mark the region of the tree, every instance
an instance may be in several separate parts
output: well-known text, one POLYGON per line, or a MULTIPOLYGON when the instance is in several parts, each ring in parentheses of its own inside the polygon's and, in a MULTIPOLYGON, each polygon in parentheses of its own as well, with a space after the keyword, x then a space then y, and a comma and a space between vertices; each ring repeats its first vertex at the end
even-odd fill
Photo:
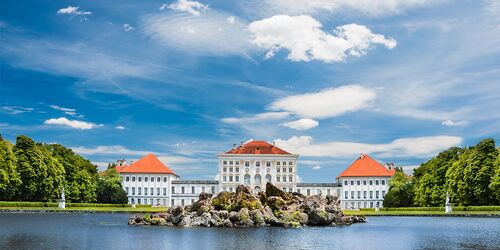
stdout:
POLYGON ((494 165, 495 171, 494 169, 494 174, 491 179, 491 182, 489 186, 492 191, 495 198, 496 198, 497 204, 500 204, 500 147, 497 151, 497 157, 494 165))
POLYGON ((26 136, 22 135, 16 138, 16 144, 14 147, 14 152, 17 159, 17 168, 22 184, 19 188, 17 198, 26 201, 46 201, 52 198, 57 198, 63 183, 64 177, 64 168, 43 145, 36 144, 33 140, 26 136))
POLYGON ((446 174, 448 170, 464 151, 462 148, 457 147, 453 147, 440 153, 435 157, 424 163, 420 167, 415 169, 413 177, 415 196, 415 205, 420 206, 440 206, 445 203, 446 193, 446 174))
POLYGON ((76 154, 70 149, 58 144, 44 145, 63 165, 65 172, 65 180, 64 185, 66 198, 74 202, 94 202, 96 199, 97 177, 97 167, 88 160, 76 154))
POLYGON ((495 161, 497 157, 497 151, 494 140, 489 138, 481 141, 475 146, 466 149, 464 153, 460 155, 459 159, 449 168, 446 175, 447 181, 447 185, 452 201, 457 202, 463 205, 490 205, 495 203, 495 199, 492 191, 490 187, 491 178, 494 174, 495 170, 495 161))
POLYGON ((97 202, 101 203, 122 204, 126 204, 128 201, 127 193, 126 193, 121 184, 121 177, 117 171, 113 167, 107 170, 99 173, 99 178, 97 184, 96 197, 97 195, 97 202))
POLYGON ((16 157, 13 151, 13 145, 9 141, 3 140, 0 134, 0 200, 10 200, 14 197, 21 182, 21 180, 17 171, 16 162, 16 157))
POLYGON ((412 177, 405 174, 401 171, 397 171, 389 182, 389 192, 385 195, 383 203, 384 207, 407 207, 413 205, 413 188, 412 177))

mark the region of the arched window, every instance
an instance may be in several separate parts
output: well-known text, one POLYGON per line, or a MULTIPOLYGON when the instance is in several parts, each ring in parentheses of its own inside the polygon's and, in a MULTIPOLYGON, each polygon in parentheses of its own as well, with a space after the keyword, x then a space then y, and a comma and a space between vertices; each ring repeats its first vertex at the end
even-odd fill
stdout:
POLYGON ((271 180, 271 175, 268 174, 265 176, 266 182, 271 182, 272 178, 271 180))
POLYGON ((254 176, 256 177, 254 179, 256 184, 257 183, 261 183, 261 176, 258 174, 254 176))
POLYGON ((250 184, 250 175, 246 174, 244 177, 244 183, 246 184, 250 184))
POLYGON ((261 191, 261 190, 260 186, 255 186, 254 190, 256 193, 261 191))

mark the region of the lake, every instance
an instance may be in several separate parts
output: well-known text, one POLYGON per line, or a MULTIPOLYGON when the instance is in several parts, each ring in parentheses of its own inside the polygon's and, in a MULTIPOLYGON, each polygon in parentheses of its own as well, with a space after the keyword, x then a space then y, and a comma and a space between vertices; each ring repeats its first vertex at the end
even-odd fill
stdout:
POLYGON ((175 228, 152 226, 127 226, 128 214, 90 214, 68 213, 0 213, 0 249, 153 249, 312 249, 500 249, 500 218, 434 217, 369 217, 369 223, 342 227, 302 228, 298 229, 280 228, 175 228))

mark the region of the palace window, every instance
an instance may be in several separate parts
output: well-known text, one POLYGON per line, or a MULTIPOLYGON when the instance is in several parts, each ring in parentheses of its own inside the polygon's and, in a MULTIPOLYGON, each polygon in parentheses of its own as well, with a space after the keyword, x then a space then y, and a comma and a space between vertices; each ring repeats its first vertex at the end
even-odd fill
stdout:
POLYGON ((277 182, 280 182, 280 176, 277 176, 276 179, 277 182))
POLYGON ((258 173, 256 176, 255 174, 255 183, 261 183, 261 177, 258 173))
POLYGON ((293 178, 290 174, 289 178, 289 182, 292 182, 293 178))
POLYGON ((137 200, 138 204, 141 204, 141 199, 139 197, 137 200))
POLYGON ((286 162, 282 162, 282 165, 285 166, 286 166, 286 162))
POLYGON ((146 177, 148 176, 144 177, 144 181, 147 182, 148 182, 148 177, 146 177))
POLYGON ((289 163, 290 166, 294 164, 293 163, 291 160, 289 163))
POLYGON ((223 181, 226 182, 227 181, 227 177, 225 176, 223 176, 223 181))
POLYGON ((223 161, 223 165, 227 165, 227 161, 223 161))
POLYGON ((229 182, 233 182, 233 176, 231 176, 233 175, 229 176, 229 182))
POLYGON ((310 196, 310 189, 307 189, 307 196, 310 196))
POLYGON ((124 188, 126 189, 127 196, 129 193, 129 187, 124 188))
POLYGON ((173 199, 171 199, 171 206, 174 206, 175 204, 175 200, 173 199))
POLYGON ((191 204, 194 204, 194 199, 191 199, 191 204))
POLYGON ((386 191, 382 191, 382 197, 386 197, 385 196, 386 191))
POLYGON ((161 180, 161 178, 159 177, 157 177, 157 182, 160 182, 161 180))
POLYGON ((223 172, 227 172, 227 167, 223 167, 223 172))
POLYGON ((367 184, 366 180, 363 180, 363 185, 366 185, 367 184))
POLYGON ((348 185, 348 181, 346 179, 344 182, 344 186, 347 186, 348 185))
POLYGON ((363 198, 366 199, 367 197, 367 191, 363 191, 363 198))
POLYGON ((280 168, 277 168, 277 172, 279 173, 280 172, 280 168))
POLYGON ((239 161, 235 161, 235 165, 239 165, 239 161))
POLYGON ((141 178, 142 179, 139 175, 138 180, 138 182, 141 182, 141 178))
POLYGON ((376 191, 376 197, 378 200, 379 196, 379 191, 376 191))
POLYGON ((370 199, 374 198, 373 197, 373 191, 370 191, 370 199))
POLYGON ((246 174, 244 177, 244 183, 246 184, 250 184, 250 175, 246 174))
POLYGON ((381 180, 381 184, 384 185, 385 185, 385 180, 381 180))
POLYGON ((141 195, 142 191, 141 193, 142 190, 139 186, 138 189, 138 195, 141 195))
POLYGON ((202 186, 202 192, 205 192, 205 186, 202 186))
POLYGON ((185 204, 185 203, 184 199, 181 199, 181 205, 184 206, 185 204))
POLYGON ((144 195, 148 195, 148 188, 144 188, 144 195))
POLYGON ((379 180, 376 180, 375 183, 375 185, 379 185, 379 180))
POLYGON ((181 188, 181 193, 184 194, 185 192, 185 188, 183 185, 181 188))
POLYGON ((132 182, 135 182, 135 177, 132 177, 132 182))
POLYGON ((246 161, 245 164, 246 168, 247 167, 250 165, 248 161, 246 161))
POLYGON ((354 180, 351 180, 350 185, 354 185, 354 180))
POLYGON ((167 177, 164 177, 163 180, 165 182, 167 182, 167 177))
POLYGON ((214 194, 215 194, 215 188, 213 185, 211 188, 211 193, 214 194))
POLYGON ((280 165, 280 164, 279 160, 277 163, 276 161, 276 165, 280 165))
POLYGON ((285 174, 282 179, 282 182, 286 182, 287 181, 286 176, 285 174))
POLYGON ((239 182, 239 175, 236 175, 235 177, 235 181, 238 182, 239 182))
POLYGON ((158 196, 162 193, 160 193, 160 188, 157 188, 157 194, 158 196))
POLYGON ((267 161, 266 164, 267 167, 270 167, 271 166, 271 162, 267 161))
POLYGON ((345 199, 348 199, 348 191, 345 191, 345 199))
POLYGON ((361 185, 361 181, 359 180, 357 180, 357 185, 361 185))
POLYGON ((265 176, 266 182, 271 182, 272 178, 271 180, 271 175, 268 174, 265 176))
POLYGON ((232 165, 233 165, 233 161, 229 161, 229 164, 232 165))
POLYGON ((129 176, 126 176, 126 180, 128 183, 129 179, 129 176))
POLYGON ((369 182, 369 185, 373 185, 373 181, 371 179, 369 182))
POLYGON ((235 170, 235 172, 239 172, 239 167, 236 167, 235 170))
POLYGON ((284 171, 281 171, 285 173, 286 172, 286 168, 284 166, 282 170, 284 171))
POLYGON ((167 188, 163 188, 163 194, 164 196, 167 195, 167 188))
POLYGON ((354 191, 351 191, 351 198, 354 199, 355 198, 355 194, 354 191))
POLYGON ((193 185, 191 189, 192 194, 196 193, 195 192, 195 187, 193 185))
POLYGON ((132 187, 132 195, 135 195, 135 187, 132 187))
POLYGON ((361 191, 358 191, 357 194, 358 199, 361 199, 361 191))
POLYGON ((229 169, 229 172, 233 172, 233 168, 231 166, 229 169))
POLYGON ((174 194, 175 192, 175 188, 173 185, 171 188, 171 193, 174 194))
POLYGON ((154 189, 152 188, 150 188, 150 195, 154 195, 154 189))
POLYGON ((260 167, 260 161, 257 161, 256 164, 257 167, 260 167))
POLYGON ((291 168, 289 168, 289 172, 293 172, 293 169, 291 168))

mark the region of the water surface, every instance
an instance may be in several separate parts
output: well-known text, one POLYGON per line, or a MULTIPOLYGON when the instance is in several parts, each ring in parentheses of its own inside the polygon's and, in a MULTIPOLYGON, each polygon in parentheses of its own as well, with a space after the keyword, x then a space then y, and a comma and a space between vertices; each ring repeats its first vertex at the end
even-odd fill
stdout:
POLYGON ((369 217, 369 223, 340 227, 304 228, 298 229, 276 228, 175 228, 151 226, 127 226, 128 214, 79 214, 75 213, 61 214, 26 213, 12 214, 0 213, 0 249, 154 249, 313 249, 500 249, 500 218, 434 217, 369 217))

